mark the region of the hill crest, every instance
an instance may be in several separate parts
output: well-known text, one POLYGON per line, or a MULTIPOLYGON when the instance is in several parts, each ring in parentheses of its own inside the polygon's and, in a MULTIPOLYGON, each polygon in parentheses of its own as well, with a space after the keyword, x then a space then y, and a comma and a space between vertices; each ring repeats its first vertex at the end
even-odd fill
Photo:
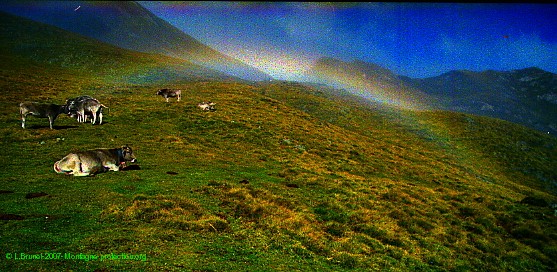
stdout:
POLYGON ((127 49, 147 53, 157 53, 187 60, 206 67, 224 72, 234 76, 249 80, 270 80, 270 76, 238 60, 223 54, 205 45, 161 19, 134 1, 112 1, 108 2, 86 1, 62 1, 58 2, 40 1, 8 1, 0 5, 0 9, 21 16, 44 23, 53 25, 69 31, 77 33, 111 44, 127 49))

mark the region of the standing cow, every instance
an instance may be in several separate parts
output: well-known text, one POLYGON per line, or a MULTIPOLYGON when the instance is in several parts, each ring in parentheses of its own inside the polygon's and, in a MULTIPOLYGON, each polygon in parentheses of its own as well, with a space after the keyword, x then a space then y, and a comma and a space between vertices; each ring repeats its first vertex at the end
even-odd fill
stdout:
POLYGON ((77 109, 77 113, 78 121, 80 121, 83 123, 87 121, 87 115, 89 112, 92 116, 91 124, 95 124, 97 120, 97 115, 99 119, 99 124, 102 124, 102 108, 107 108, 105 105, 101 104, 98 100, 94 99, 93 100, 89 99, 84 101, 78 105, 77 109))
POLYGON ((92 120, 92 124, 95 124, 97 119, 99 120, 99 124, 102 124, 103 113, 102 109, 107 107, 91 96, 84 95, 72 99, 68 99, 66 102, 67 113, 73 117, 77 117, 77 122, 83 123, 87 121, 87 116, 91 116, 92 120))
POLYGON ((53 123, 60 113, 66 113, 66 109, 65 105, 50 104, 46 103, 32 102, 23 102, 19 104, 22 123, 22 128, 26 128, 25 127, 26 116, 30 114, 37 117, 42 118, 49 118, 50 129, 53 129, 53 123))
POLYGON ((166 100, 166 102, 169 102, 169 98, 172 97, 177 97, 177 101, 180 101, 181 99, 181 90, 164 89, 160 89, 156 94, 156 95, 160 95, 164 97, 166 100))

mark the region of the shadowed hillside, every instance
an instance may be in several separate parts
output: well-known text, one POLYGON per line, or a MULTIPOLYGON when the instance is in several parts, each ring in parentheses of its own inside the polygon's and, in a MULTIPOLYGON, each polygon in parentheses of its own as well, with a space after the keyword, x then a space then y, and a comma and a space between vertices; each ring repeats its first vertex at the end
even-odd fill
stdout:
POLYGON ((129 1, 10 1, 0 4, 0 9, 41 22, 53 25, 69 31, 73 32, 124 48, 141 52, 161 54, 186 60, 208 68, 219 70, 232 76, 250 80, 269 80, 270 76, 240 61, 225 55, 205 45, 179 30, 150 12, 137 3, 129 1))
POLYGON ((557 139, 520 125, 487 117, 443 111, 407 111, 376 104, 345 92, 323 86, 278 81, 250 84, 220 78, 217 74, 183 61, 157 55, 137 53, 99 43, 61 30, 9 16, 1 16, 2 29, 18 29, 1 35, 0 128, 3 146, 0 155, 0 214, 2 271, 104 270, 186 271, 205 270, 234 271, 348 271, 352 270, 447 271, 548 271, 556 269, 557 237, 556 193, 557 139), (29 117, 26 130, 20 127, 17 104, 22 99, 58 102, 82 94, 92 95, 110 108, 102 125, 81 124, 66 116, 60 116, 51 131, 47 120, 29 117), (82 178, 56 174, 52 168, 54 162, 72 151, 103 147, 117 147, 130 143, 140 163, 134 168, 82 178), (153 93, 160 84, 183 89, 182 101, 167 103, 153 93), (145 71, 154 68, 174 70, 177 75, 196 73, 197 77, 161 75, 151 80, 145 71), (22 259, 23 254, 60 253, 57 260, 22 259), (201 101, 215 101, 216 111, 203 111, 196 106, 201 101), (138 259, 114 259, 113 255, 126 254, 138 259), (86 256, 90 259, 67 258, 65 254, 86 256))
POLYGON ((154 83, 172 80, 195 80, 204 79, 225 80, 233 78, 223 73, 200 66, 184 60, 159 55, 140 53, 123 49, 59 29, 54 27, 4 13, 0 13, 0 24, 2 28, 0 49, 2 61, 1 66, 6 77, 24 77, 30 66, 38 67, 28 77, 36 77, 43 72, 39 67, 45 66, 66 73, 78 75, 82 77, 129 83, 154 83))

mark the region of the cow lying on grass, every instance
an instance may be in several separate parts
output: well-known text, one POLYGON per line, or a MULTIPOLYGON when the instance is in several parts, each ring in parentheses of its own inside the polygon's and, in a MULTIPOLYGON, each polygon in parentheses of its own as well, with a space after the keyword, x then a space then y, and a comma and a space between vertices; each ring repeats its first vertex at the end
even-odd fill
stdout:
POLYGON ((131 148, 127 145, 120 148, 108 149, 97 149, 72 153, 69 154, 60 160, 54 163, 54 171, 58 173, 63 173, 68 175, 83 176, 93 175, 111 170, 114 171, 118 171, 125 166, 125 162, 136 162, 136 159, 131 148))
POLYGON ((73 117, 77 117, 77 122, 83 123, 87 121, 87 117, 91 115, 91 123, 95 124, 98 118, 100 124, 102 124, 103 111, 102 109, 107 107, 99 102, 98 100, 90 96, 84 95, 66 101, 66 110, 69 115, 73 117))
POLYGON ((60 113, 66 113, 66 109, 65 105, 50 104, 46 103, 30 102, 23 102, 19 104, 20 108, 20 112, 22 121, 22 128, 25 128, 25 123, 27 115, 31 114, 32 115, 41 118, 49 118, 50 129, 53 129, 53 123, 60 113))
POLYGON ((180 101, 181 99, 181 90, 162 89, 160 89, 156 94, 156 95, 160 95, 164 97, 166 100, 166 102, 169 102, 169 98, 172 97, 177 97, 177 101, 180 101))
POLYGON ((213 102, 208 101, 210 102, 202 102, 198 104, 198 107, 205 111, 215 111, 215 107, 213 106, 217 105, 213 102))

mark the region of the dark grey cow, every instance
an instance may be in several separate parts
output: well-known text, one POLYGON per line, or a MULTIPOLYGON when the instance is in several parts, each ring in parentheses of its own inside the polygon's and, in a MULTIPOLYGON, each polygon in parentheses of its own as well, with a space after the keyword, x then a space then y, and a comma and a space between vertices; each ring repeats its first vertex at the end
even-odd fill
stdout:
POLYGON ((66 100, 66 105, 65 103, 67 114, 74 118, 78 116, 78 108, 80 104, 87 100, 91 99, 96 100, 96 99, 92 97, 87 95, 83 95, 75 98, 69 99, 66 100))
POLYGON ((20 103, 20 111, 22 122, 22 128, 25 128, 25 123, 27 115, 31 114, 32 115, 41 118, 49 118, 50 129, 53 129, 53 123, 60 113, 66 113, 66 109, 65 105, 50 104, 48 103, 30 102, 27 101, 20 103))
POLYGON ((180 101, 181 99, 181 90, 164 89, 160 89, 156 94, 156 95, 160 95, 164 97, 166 100, 166 102, 169 102, 169 98, 172 97, 177 97, 177 101, 180 101))

